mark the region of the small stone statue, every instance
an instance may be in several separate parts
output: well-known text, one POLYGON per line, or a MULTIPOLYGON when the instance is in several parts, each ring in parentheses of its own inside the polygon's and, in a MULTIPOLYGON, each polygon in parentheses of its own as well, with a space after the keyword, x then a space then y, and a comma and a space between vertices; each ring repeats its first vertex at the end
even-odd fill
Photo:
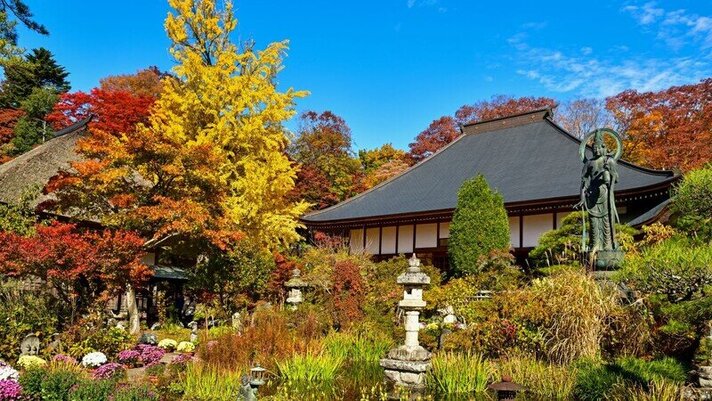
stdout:
POLYGON ((591 221, 590 247, 588 243, 588 235, 584 222, 584 228, 582 238, 583 251, 588 252, 597 269, 613 268, 622 262, 623 253, 619 248, 615 236, 615 224, 620 222, 616 208, 614 195, 615 187, 619 177, 617 169, 617 162, 620 158, 622 153, 622 144, 619 136, 615 131, 608 129, 598 129, 588 134, 581 143, 579 150, 579 156, 584 164, 581 181, 581 200, 576 206, 586 211, 591 221), (603 139, 606 133, 615 139, 617 146, 616 152, 609 152, 603 139), (586 156, 586 145, 590 136, 594 136, 593 155, 589 160, 586 156))
POLYGON ((243 375, 241 379, 241 384, 239 394, 240 398, 239 399, 243 401, 257 401, 257 393, 258 389, 250 384, 250 379, 247 375, 243 375))
POLYGON ((39 337, 33 333, 26 336, 21 343, 20 347, 21 355, 38 355, 40 348, 40 342, 39 337))
POLYGON ((191 330, 190 341, 195 344, 198 340, 198 323, 195 321, 191 321, 188 325, 188 326, 191 330))

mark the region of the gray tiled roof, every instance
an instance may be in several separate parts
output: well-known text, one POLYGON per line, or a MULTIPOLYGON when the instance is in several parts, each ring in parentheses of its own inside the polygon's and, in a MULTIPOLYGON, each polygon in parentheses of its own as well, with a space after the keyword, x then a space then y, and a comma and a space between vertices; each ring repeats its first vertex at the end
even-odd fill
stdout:
MULTIPOLYGON (((503 195, 506 203, 529 201, 578 196, 582 164, 578 157, 579 141, 552 122, 548 117, 548 111, 541 111, 465 126, 464 133, 455 141, 432 156, 398 176, 352 198, 326 209, 309 213, 301 219, 306 222, 325 222, 402 214, 454 209, 457 201, 457 192, 463 182, 479 173, 483 174, 489 184, 503 195)), ((674 173, 667 171, 652 171, 622 161, 619 165, 620 180, 616 190, 626 190, 654 185, 673 179, 674 173)))

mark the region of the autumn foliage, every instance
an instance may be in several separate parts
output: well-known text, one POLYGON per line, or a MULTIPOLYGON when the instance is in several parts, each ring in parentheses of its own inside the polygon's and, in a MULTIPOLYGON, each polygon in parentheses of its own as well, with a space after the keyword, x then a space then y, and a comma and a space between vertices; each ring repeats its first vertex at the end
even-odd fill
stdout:
POLYGON ((712 159, 712 77, 695 84, 671 87, 662 91, 641 93, 634 90, 627 90, 607 100, 607 107, 616 119, 624 134, 624 157, 629 160, 651 168, 678 169, 685 172, 701 167, 712 159))
POLYGON ((142 285, 151 275, 150 269, 141 262, 143 240, 133 232, 118 230, 82 231, 72 224, 54 222, 49 225, 37 224, 33 235, 23 236, 15 233, 0 231, 0 241, 3 245, 0 249, 0 274, 28 279, 39 279, 49 283, 64 300, 73 304, 80 303, 84 306, 90 305, 91 300, 114 294, 125 289, 127 284, 142 285))
POLYGON ((360 267, 355 261, 346 259, 346 260, 337 261, 334 266, 332 282, 333 280, 333 300, 336 319, 340 326, 346 327, 363 316, 363 312, 361 308, 365 299, 365 288, 361 274, 360 267))

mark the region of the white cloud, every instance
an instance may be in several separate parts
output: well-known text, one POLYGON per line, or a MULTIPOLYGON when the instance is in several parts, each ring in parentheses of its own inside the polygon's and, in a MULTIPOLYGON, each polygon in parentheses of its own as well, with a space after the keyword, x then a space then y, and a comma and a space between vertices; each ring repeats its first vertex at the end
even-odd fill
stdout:
MULTIPOLYGON (((407 0, 407 7, 410 8, 417 7, 415 6, 422 7, 429 7, 438 5, 439 1, 440 0, 407 0)), ((438 11, 441 12, 445 12, 447 9, 444 7, 438 7, 438 11)))
POLYGON ((670 10, 666 10, 655 6, 655 3, 649 2, 641 6, 631 5, 624 7, 622 11, 630 13, 639 24, 645 26, 650 29, 656 30, 657 34, 657 38, 663 40, 667 45, 676 50, 680 49, 687 45, 699 44, 704 49, 712 48, 712 17, 691 13, 684 9, 670 10))
POLYGON ((607 97, 628 89, 643 91, 652 91, 697 81, 712 74, 712 26, 712 17, 701 16, 682 10, 668 11, 659 7, 652 1, 644 4, 624 6, 623 11, 632 15, 645 31, 652 32, 674 49, 691 46, 682 56, 667 57, 633 53, 628 47, 620 43, 607 49, 598 49, 595 54, 591 47, 585 46, 570 51, 554 48, 533 46, 528 41, 528 29, 536 29, 533 25, 525 24, 520 32, 510 37, 507 41, 515 50, 514 62, 520 66, 517 74, 537 82, 553 92, 568 92, 587 97, 607 97))
POLYGON ((571 92, 588 97, 605 97, 613 95, 630 88, 645 91, 657 90, 698 80, 709 75, 711 69, 709 63, 687 57, 681 57, 669 59, 653 59, 633 58, 616 61, 606 58, 591 57, 591 53, 575 55, 567 54, 560 50, 532 47, 520 40, 516 39, 510 42, 518 51, 515 61, 528 67, 517 70, 518 74, 538 82, 551 91, 564 93, 571 92))

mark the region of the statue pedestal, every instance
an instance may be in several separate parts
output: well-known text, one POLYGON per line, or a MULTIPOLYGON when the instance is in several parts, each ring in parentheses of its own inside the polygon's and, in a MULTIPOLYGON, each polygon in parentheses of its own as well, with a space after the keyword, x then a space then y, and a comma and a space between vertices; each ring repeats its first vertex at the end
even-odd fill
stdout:
POLYGON ((594 262, 594 268, 597 270, 614 270, 618 268, 622 263, 624 259, 624 252, 619 249, 614 250, 601 250, 596 252, 594 262))

